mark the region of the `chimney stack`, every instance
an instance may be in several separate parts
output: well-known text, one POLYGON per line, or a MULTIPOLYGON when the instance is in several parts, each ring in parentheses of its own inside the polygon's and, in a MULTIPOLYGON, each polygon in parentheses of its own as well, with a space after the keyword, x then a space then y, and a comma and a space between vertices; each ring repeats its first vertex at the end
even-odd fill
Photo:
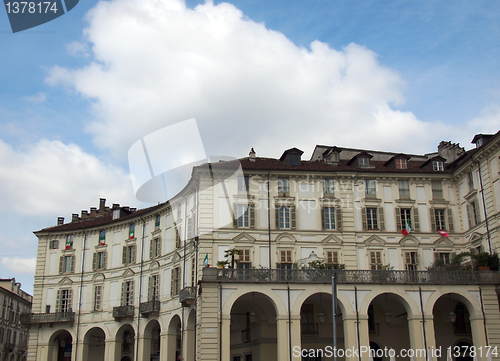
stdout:
POLYGON ((106 199, 104 198, 100 198, 99 212, 104 212, 105 208, 106 199))
POLYGON ((57 225, 61 225, 64 224, 64 217, 58 217, 57 220, 57 225))
POLYGON ((255 152, 253 147, 252 147, 250 152, 249 155, 249 160, 253 162, 255 162, 256 158, 256 152, 255 152))
POLYGON ((72 214, 72 222, 74 221, 78 221, 79 219, 79 218, 78 214, 72 214))

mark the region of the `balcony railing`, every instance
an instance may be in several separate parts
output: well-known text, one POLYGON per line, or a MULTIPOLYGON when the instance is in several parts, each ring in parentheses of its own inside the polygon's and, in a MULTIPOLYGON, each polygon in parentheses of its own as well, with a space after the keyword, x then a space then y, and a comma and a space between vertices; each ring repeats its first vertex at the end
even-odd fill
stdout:
POLYGON ((243 270, 234 269, 203 268, 203 281, 231 282, 276 283, 284 282, 295 283, 331 283, 335 274, 337 283, 344 284, 429 284, 449 285, 482 284, 500 284, 500 274, 496 271, 410 271, 376 270, 309 269, 305 270, 293 269, 247 269, 243 270))
POLYGON ((134 316, 134 306, 132 305, 127 305, 123 306, 119 306, 113 307, 113 317, 117 320, 123 318, 133 318, 134 316))
POLYGON ((21 313, 21 324, 33 324, 54 323, 73 323, 75 318, 75 312, 58 312, 54 313, 21 313))
POLYGON ((143 317, 147 317, 151 315, 158 315, 160 310, 160 301, 154 300, 149 301, 140 303, 139 307, 139 311, 140 313, 143 317))
POLYGON ((185 287, 180 291, 179 295, 179 299, 182 305, 184 306, 188 306, 194 304, 195 304, 196 296, 196 287, 185 287))
POLYGON ((15 344, 13 343, 7 342, 9 343, 4 343, 4 349, 9 351, 13 351, 15 347, 15 344))

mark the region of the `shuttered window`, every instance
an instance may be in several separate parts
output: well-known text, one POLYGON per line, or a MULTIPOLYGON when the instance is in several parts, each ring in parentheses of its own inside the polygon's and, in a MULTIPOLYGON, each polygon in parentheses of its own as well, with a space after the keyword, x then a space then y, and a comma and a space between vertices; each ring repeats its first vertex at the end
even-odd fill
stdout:
POLYGON ((158 257, 161 255, 161 239, 160 237, 156 237, 156 238, 151 239, 150 244, 150 259, 158 257))
POLYGON ((175 267, 177 268, 173 268, 171 274, 171 296, 173 296, 177 295, 180 291, 180 280, 181 282, 180 273, 180 267, 175 267))
POLYGON ((158 274, 154 274, 149 277, 148 292, 148 300, 151 301, 155 301, 159 300, 159 276, 158 274))
POLYGON ((241 269, 249 269, 251 265, 250 256, 250 249, 242 249, 238 260, 238 268, 241 269))
POLYGON ((94 288, 93 308, 94 311, 101 311, 102 309, 102 290, 103 286, 101 285, 95 285, 94 288))
POLYGON ((276 209, 276 225, 278 229, 296 229, 296 217, 295 206, 281 206, 276 209))
POLYGON ((75 256, 73 255, 64 255, 60 257, 59 269, 59 273, 73 273, 74 271, 74 267, 75 261, 74 263, 75 256))
POLYGON ((418 261, 417 252, 413 251, 408 251, 410 252, 405 252, 405 264, 406 270, 418 270, 418 261))
POLYGON ((339 264, 338 252, 336 251, 327 251, 326 254, 327 257, 326 258, 328 264, 339 264))
POLYGON ((135 263, 136 257, 136 246, 134 243, 133 245, 129 245, 123 246, 122 263, 126 265, 135 263))
POLYGON ((72 312, 72 289, 62 289, 57 291, 56 310, 56 312, 60 312, 64 313, 68 312, 72 312))
POLYGON ((102 252, 97 252, 93 254, 93 261, 92 268, 94 271, 97 270, 102 270, 106 269, 106 251, 100 251, 102 252))
POLYGON ((132 280, 127 280, 122 283, 121 306, 126 306, 133 305, 134 301, 134 281, 132 280))
POLYGON ((371 270, 378 270, 382 269, 382 260, 381 251, 370 251, 370 266, 371 270))
POLYGON ((410 197, 409 182, 406 180, 401 180, 398 182, 399 190, 399 197, 402 198, 408 198, 410 197))
POLYGON ((280 268, 283 269, 291 269, 292 267, 292 251, 290 250, 281 250, 280 253, 280 268))
POLYGON ((323 229, 328 230, 335 230, 336 228, 335 208, 333 207, 324 207, 323 210, 322 218, 323 224, 323 229))

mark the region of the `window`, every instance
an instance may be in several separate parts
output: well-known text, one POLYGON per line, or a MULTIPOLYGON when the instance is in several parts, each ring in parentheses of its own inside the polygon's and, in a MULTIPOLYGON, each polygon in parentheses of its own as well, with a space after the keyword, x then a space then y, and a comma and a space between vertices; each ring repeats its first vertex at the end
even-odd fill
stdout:
POLYGON ((376 193, 376 180, 366 180, 365 182, 365 186, 366 196, 368 196, 375 197, 376 193))
POLYGON ((136 255, 136 248, 135 244, 131 245, 123 246, 122 263, 126 265, 135 263, 136 255))
POLYGON ((395 160, 396 169, 407 169, 407 160, 403 158, 399 158, 395 160))
POLYGON ((418 263, 417 252, 412 251, 410 252, 406 252, 405 255, 405 266, 406 270, 412 271, 413 270, 418 270, 418 263))
POLYGON ((444 230, 446 229, 445 216, 445 210, 443 209, 434 209, 434 218, 436 230, 444 230))
POLYGON ((105 230, 101 230, 99 234, 99 241, 101 245, 104 245, 105 244, 106 232, 105 230))
POLYGON ((336 228, 335 215, 335 208, 333 207, 324 207, 323 210, 323 228, 326 230, 335 230, 336 228))
POLYGON ((467 177, 469 189, 471 192, 474 188, 474 185, 473 174, 474 173, 470 172, 467 175, 467 177))
POLYGON ((441 261, 444 265, 450 264, 450 255, 452 255, 448 252, 440 252, 436 254, 436 258, 441 261))
POLYGON ((444 170, 444 166, 442 161, 434 161, 432 162, 433 166, 433 170, 436 171, 442 171, 444 170))
POLYGON ((129 281, 124 281, 122 284, 122 290, 121 305, 124 306, 128 306, 133 305, 134 299, 134 281, 132 280, 127 280, 129 281))
POLYGON ((63 290, 58 290, 57 295, 57 312, 67 313, 68 312, 72 312, 72 306, 71 308, 72 298, 72 290, 70 289, 61 289, 63 290))
POLYGON ((181 246, 181 239, 179 230, 178 230, 176 226, 175 229, 175 244, 176 248, 180 248, 181 246))
POLYGON ((72 249, 73 246, 74 236, 73 234, 66 236, 66 242, 65 249, 67 250, 72 249))
POLYGON ((129 228, 129 239, 133 239, 135 236, 135 223, 132 223, 129 228))
POLYGON ((238 223, 238 227, 242 227, 247 228, 249 227, 249 217, 248 206, 246 205, 237 205, 237 213, 238 223))
POLYGON ((399 188, 399 197, 402 198, 409 198, 410 196, 409 185, 409 181, 405 180, 401 180, 398 182, 399 188))
POLYGON ((467 213, 469 224, 469 228, 471 228, 479 223, 479 216, 477 202, 478 201, 474 200, 468 205, 467 206, 467 213))
POLYGON ((239 176, 238 179, 238 193, 247 193, 249 189, 249 177, 247 176, 239 176))
POLYGON ((359 167, 369 167, 370 165, 370 159, 367 157, 361 157, 357 159, 359 160, 358 161, 359 167))
POLYGON ((285 196, 289 194, 289 180, 290 179, 281 177, 279 178, 278 179, 278 193, 281 197, 281 195, 285 196))
POLYGON ((95 285, 94 288, 93 308, 93 311, 102 311, 102 285, 95 285))
POLYGON ((59 245, 59 241, 57 240, 51 240, 49 243, 49 248, 53 250, 58 249, 59 245))
POLYGON ((94 271, 97 270, 102 270, 106 269, 106 253, 105 251, 101 251, 93 254, 93 265, 92 267, 94 271))
POLYGON ((281 250, 280 253, 280 269, 291 269, 292 267, 292 251, 290 250, 281 250))
POLYGON ((291 228, 290 219, 290 207, 284 206, 282 206, 278 208, 278 221, 279 223, 278 228, 281 229, 289 229, 291 228))
POLYGON ((60 273, 73 273, 74 271, 74 255, 66 255, 60 257, 59 272, 60 273))
POLYGON ((180 267, 177 267, 172 269, 171 278, 171 295, 172 297, 178 294, 180 290, 180 280, 181 282, 180 273, 180 267))
POLYGON ((441 181, 432 181, 431 183, 432 191, 432 195, 434 199, 441 199, 443 198, 443 194, 442 185, 441 181))
POLYGON ((243 249, 242 251, 241 249, 241 254, 239 255, 238 264, 238 268, 241 269, 249 269, 251 265, 250 258, 250 250, 248 249, 243 249))
POLYGON ((400 211, 400 229, 406 229, 406 227, 409 223, 411 227, 411 209, 409 208, 401 208, 400 211))
POLYGON ((382 262, 381 251, 371 251, 370 254, 370 269, 373 270, 378 270, 382 269, 382 262))
POLYGON ((156 216, 155 225, 155 230, 159 229, 160 225, 160 222, 161 216, 159 215, 156 216))
POLYGON ((374 230, 378 229, 378 227, 377 208, 365 208, 366 210, 366 221, 367 229, 370 230, 374 230))
POLYGON ((160 256, 161 254, 161 239, 158 237, 151 239, 150 244, 150 258, 155 258, 160 256))
POLYGON ((338 252, 336 251, 327 251, 326 254, 326 260, 328 265, 335 265, 339 264, 338 252))
POLYGON ((158 274, 154 274, 149 277, 148 294, 148 300, 151 301, 155 301, 159 300, 159 276, 158 274))
POLYGON ((335 180, 333 179, 324 179, 323 182, 323 190, 324 194, 333 195, 334 195, 335 191, 335 186, 334 184, 335 180))
POLYGON ((195 286, 196 282, 196 259, 194 258, 192 258, 191 263, 191 286, 195 286))

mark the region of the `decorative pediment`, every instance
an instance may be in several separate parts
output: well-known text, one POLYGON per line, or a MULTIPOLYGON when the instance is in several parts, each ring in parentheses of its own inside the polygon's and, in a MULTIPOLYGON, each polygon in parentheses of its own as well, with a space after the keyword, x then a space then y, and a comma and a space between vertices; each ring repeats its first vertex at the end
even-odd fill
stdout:
POLYGON ((439 239, 434 242, 434 248, 437 249, 451 249, 454 247, 454 243, 447 237, 440 237, 439 239))
POLYGON ((342 240, 338 237, 334 235, 330 234, 330 235, 323 239, 321 242, 324 245, 329 245, 329 246, 333 245, 337 245, 339 246, 343 244, 342 240))
POLYGON ((480 235, 482 234, 476 232, 472 232, 469 237, 468 239, 468 243, 471 244, 482 241, 483 235, 480 235))
POLYGON ((103 282, 105 279, 105 277, 103 273, 98 273, 94 275, 92 280, 94 281, 92 282, 103 282))
POLYGON ((129 268, 130 269, 126 269, 123 273, 122 277, 130 277, 134 275, 134 272, 129 268))
POLYGON ((289 233, 282 233, 276 237, 276 243, 294 243, 296 242, 296 238, 293 234, 289 233))
POLYGON ((383 239, 376 235, 373 235, 364 241, 364 244, 368 247, 382 247, 384 246, 386 242, 383 239))
POLYGON ((415 237, 411 235, 406 235, 408 236, 404 236, 399 242, 399 244, 403 247, 418 247, 420 243, 418 239, 415 237))
POLYGON ((73 283, 73 282, 69 277, 65 277, 63 278, 59 281, 59 285, 72 285, 73 283))
POLYGON ((151 271, 158 270, 160 266, 159 262, 157 261, 152 261, 150 265, 150 269, 151 271))
POLYGON ((236 243, 240 242, 243 243, 254 243, 256 239, 248 233, 246 232, 242 232, 244 233, 241 233, 232 239, 236 243))
POLYGON ((182 257, 177 251, 172 258, 172 262, 175 263, 181 262, 180 261, 182 257))

